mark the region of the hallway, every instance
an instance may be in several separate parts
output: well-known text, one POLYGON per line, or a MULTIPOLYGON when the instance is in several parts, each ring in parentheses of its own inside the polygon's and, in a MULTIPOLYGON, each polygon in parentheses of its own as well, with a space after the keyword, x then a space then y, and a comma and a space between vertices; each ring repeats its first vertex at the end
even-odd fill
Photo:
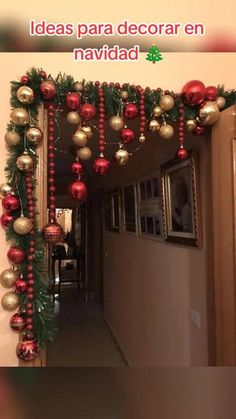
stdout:
POLYGON ((56 301, 56 311, 59 330, 57 337, 54 342, 48 346, 47 355, 47 367, 119 367, 126 366, 125 361, 115 341, 104 320, 101 305, 97 303, 86 303, 78 299, 77 289, 72 286, 67 289, 63 290, 60 303, 56 301))

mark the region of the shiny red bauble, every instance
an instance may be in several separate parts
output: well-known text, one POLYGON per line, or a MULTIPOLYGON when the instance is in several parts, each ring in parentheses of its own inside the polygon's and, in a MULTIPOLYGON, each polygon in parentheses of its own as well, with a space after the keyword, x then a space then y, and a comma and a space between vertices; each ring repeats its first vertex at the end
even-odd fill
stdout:
POLYGON ((27 290, 27 283, 26 281, 22 279, 18 279, 17 281, 16 279, 15 285, 15 289, 18 294, 22 294, 26 292, 27 290))
POLYGON ((214 86, 208 86, 206 89, 205 99, 211 101, 215 101, 217 97, 218 93, 217 88, 214 86))
POLYGON ((26 325, 26 321, 25 316, 19 313, 15 313, 10 319, 10 327, 15 331, 21 331, 25 329, 26 325))
POLYGON ((86 103, 81 106, 80 115, 86 120, 90 120, 94 118, 96 114, 96 110, 94 106, 93 105, 89 103, 86 103))
POLYGON ((79 108, 81 99, 79 94, 75 92, 71 92, 73 93, 68 93, 66 97, 66 105, 68 109, 72 111, 76 111, 79 108))
POLYGON ((69 191, 70 196, 74 199, 79 201, 83 201, 86 200, 87 196, 87 188, 85 184, 81 181, 78 180, 70 184, 68 189, 69 191))
POLYGON ((133 140, 134 142, 135 137, 135 133, 132 129, 128 128, 123 128, 120 133, 120 137, 123 143, 127 144, 132 142, 133 140))
POLYGON ((55 98, 56 94, 56 88, 53 82, 49 80, 45 80, 47 81, 43 81, 40 86, 40 91, 42 95, 43 99, 47 100, 51 100, 55 98))
POLYGON ((7 256, 10 262, 14 263, 12 264, 17 264, 21 263, 25 260, 26 256, 26 254, 24 250, 19 248, 15 246, 11 246, 7 253, 7 256))
POLYGON ((25 85, 29 83, 30 79, 27 75, 24 75, 22 76, 20 82, 21 80, 21 84, 25 85))
POLYGON ((138 114, 138 109, 136 105, 137 104, 131 103, 129 103, 125 105, 124 112, 124 116, 128 119, 134 119, 138 114))
POLYGON ((192 80, 185 84, 182 89, 182 95, 185 102, 187 104, 191 106, 195 106, 198 105, 204 100, 206 92, 206 88, 204 84, 201 81, 197 80, 192 80))
POLYGON ((45 71, 41 70, 40 72, 39 70, 39 76, 44 79, 48 78, 47 77, 47 75, 45 71))
POLYGON ((61 241, 63 237, 64 233, 62 228, 61 225, 55 222, 51 222, 44 226, 42 231, 46 241, 50 243, 57 243, 61 241))
POLYGON ((5 213, 1 215, 0 220, 1 226, 4 228, 6 228, 11 224, 9 223, 13 222, 14 218, 12 215, 5 213))
POLYGON ((18 343, 16 350, 17 356, 22 360, 27 362, 34 361, 37 357, 39 355, 40 349, 38 344, 35 339, 34 341, 33 339, 31 340, 23 340, 22 342, 18 343))
POLYGON ((204 134, 205 130, 205 128, 201 126, 196 126, 196 127, 192 132, 194 135, 199 136, 204 134))
POLYGON ((19 208, 20 207, 20 203, 19 199, 16 196, 9 194, 3 198, 2 203, 3 208, 8 211, 13 211, 19 208))
POLYGON ((109 170, 110 165, 110 161, 104 158, 104 157, 100 157, 94 161, 93 168, 96 173, 102 175, 106 174, 109 170))
POLYGON ((180 147, 177 151, 176 153, 176 157, 180 160, 184 160, 188 158, 188 152, 184 147, 180 147))
POLYGON ((74 162, 73 162, 71 166, 71 170, 72 174, 81 174, 83 171, 83 167, 81 163, 76 161, 74 162))

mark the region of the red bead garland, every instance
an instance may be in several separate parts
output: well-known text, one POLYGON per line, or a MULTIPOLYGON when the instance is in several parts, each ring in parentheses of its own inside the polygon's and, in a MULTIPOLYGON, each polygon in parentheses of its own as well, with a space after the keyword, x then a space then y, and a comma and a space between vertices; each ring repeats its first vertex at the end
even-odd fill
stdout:
POLYGON ((48 162, 49 169, 48 173, 49 173, 48 179, 49 199, 49 221, 52 222, 55 220, 55 156, 54 152, 55 132, 55 110, 54 106, 51 102, 48 107, 49 130, 48 152, 49 164, 48 162))
POLYGON ((143 89, 139 86, 137 86, 137 91, 139 92, 140 98, 140 129, 139 127, 140 135, 140 140, 144 141, 145 140, 144 133, 146 121, 145 112, 145 104, 144 93, 144 89, 143 89))
POLYGON ((185 118, 184 116, 185 112, 183 103, 180 103, 179 106, 178 110, 179 114, 178 134, 179 140, 179 149, 177 150, 176 157, 181 160, 183 160, 187 158, 188 156, 188 152, 184 147, 184 134, 185 118))
POLYGON ((103 89, 100 87, 98 87, 99 103, 99 118, 98 122, 99 142, 99 149, 100 153, 98 159, 94 160, 93 168, 95 172, 101 175, 105 174, 109 171, 110 164, 109 160, 108 160, 104 158, 105 144, 105 107, 104 102, 105 102, 103 89))

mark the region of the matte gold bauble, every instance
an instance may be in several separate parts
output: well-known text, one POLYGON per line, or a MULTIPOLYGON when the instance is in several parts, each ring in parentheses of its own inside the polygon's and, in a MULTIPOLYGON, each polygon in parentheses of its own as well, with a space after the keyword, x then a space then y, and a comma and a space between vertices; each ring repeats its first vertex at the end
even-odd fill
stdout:
POLYGON ((3 271, 0 276, 0 282, 3 287, 8 288, 12 288, 14 285, 18 277, 17 271, 13 269, 7 269, 3 271))
POLYGON ((5 138, 5 140, 8 146, 14 146, 19 144, 21 140, 20 135, 15 131, 7 131, 4 138, 5 138))
POLYGON ((174 134, 174 130, 172 126, 168 124, 163 124, 165 125, 162 125, 159 131, 161 137, 165 139, 170 139, 174 134))
POLYGON ((80 129, 83 131, 84 131, 89 139, 93 136, 93 132, 90 126, 84 126, 80 129))
POLYGON ((74 85, 75 88, 77 92, 82 92, 83 90, 83 84, 80 82, 76 82, 74 85))
POLYGON ((127 100, 129 96, 128 92, 126 91, 121 91, 120 96, 122 99, 123 100, 127 100))
POLYGON ((191 132, 196 128, 197 124, 198 123, 194 120, 196 119, 188 119, 186 122, 186 126, 187 130, 191 132))
POLYGON ((109 120, 109 124, 111 128, 115 131, 119 131, 124 127, 124 123, 123 119, 119 116, 118 115, 116 116, 112 116, 109 120))
POLYGON ((219 108, 219 109, 223 109, 225 107, 226 103, 226 101, 224 97, 219 97, 221 96, 217 97, 216 102, 216 103, 219 108))
POLYGON ((81 118, 78 112, 74 111, 70 111, 70 113, 69 111, 66 117, 68 122, 73 125, 80 125, 81 123, 81 118))
POLYGON ((153 119, 149 122, 148 127, 148 128, 151 132, 155 132, 159 131, 160 127, 160 126, 159 122, 155 119, 153 119))
POLYGON ((10 117, 11 123, 12 123, 18 126, 24 126, 28 125, 30 121, 30 117, 28 112, 23 108, 16 108, 11 112, 10 117))
POLYGON ((172 109, 174 106, 174 98, 170 95, 163 95, 162 97, 161 95, 160 102, 160 106, 164 111, 168 111, 172 109))
POLYGON ((15 310, 19 305, 20 303, 20 299, 18 295, 14 292, 11 291, 3 295, 1 302, 3 309, 10 312, 15 310))
POLYGON ((19 170, 23 171, 23 172, 27 173, 32 171, 34 167, 34 163, 31 157, 28 152, 25 151, 24 153, 17 158, 16 163, 17 166, 19 170))
POLYGON ((220 116, 220 111, 215 101, 207 101, 204 106, 200 109, 199 113, 199 117, 202 125, 212 125, 217 121, 220 116))
POLYGON ((2 183, 0 186, 0 197, 2 198, 6 196, 7 195, 12 193, 12 188, 9 184, 5 183, 2 183))
POLYGON ((33 226, 31 221, 29 218, 22 216, 20 216, 15 220, 13 224, 13 228, 16 233, 20 235, 25 235, 29 233, 32 229, 33 226))
POLYGON ((146 140, 146 138, 144 134, 142 132, 139 138, 139 143, 143 144, 146 140))
POLYGON ((153 108, 153 112, 152 112, 155 117, 157 117, 161 116, 162 112, 163 114, 163 110, 160 106, 156 106, 153 108))
POLYGON ((129 159, 129 153, 124 149, 120 148, 120 149, 116 151, 115 155, 115 159, 117 163, 121 166, 122 166, 126 165, 129 159))
POLYGON ((83 147, 87 144, 88 138, 86 133, 82 130, 77 130, 73 136, 73 141, 75 145, 79 147, 83 147))
POLYGON ((78 150, 78 157, 82 160, 89 160, 91 158, 92 154, 92 153, 89 147, 83 147, 78 150))
POLYGON ((32 126, 26 131, 25 136, 28 141, 36 146, 38 146, 42 143, 43 137, 43 132, 37 127, 32 126))
POLYGON ((16 95, 17 95, 18 100, 22 103, 26 104, 30 104, 33 103, 34 99, 34 93, 32 89, 30 87, 26 86, 21 86, 17 91, 16 95))

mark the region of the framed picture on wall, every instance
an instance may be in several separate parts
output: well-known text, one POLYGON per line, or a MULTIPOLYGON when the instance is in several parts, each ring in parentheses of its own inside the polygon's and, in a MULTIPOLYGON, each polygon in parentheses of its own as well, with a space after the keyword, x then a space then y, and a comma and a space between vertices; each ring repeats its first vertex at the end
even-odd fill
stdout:
POLYGON ((137 232, 137 205, 136 188, 134 183, 128 185, 123 188, 123 207, 124 227, 124 231, 135 233, 137 232))
POLYGON ((199 180, 197 170, 197 157, 195 153, 191 152, 188 159, 181 161, 174 159, 166 163, 161 166, 162 188, 162 198, 164 225, 164 230, 165 240, 191 246, 200 246, 201 242, 201 236, 199 191, 199 180))
POLYGON ((106 193, 104 197, 104 218, 104 226, 105 230, 111 231, 112 229, 112 210, 111 195, 110 193, 106 193))
POLYGON ((163 229, 162 214, 162 210, 159 209, 159 205, 156 205, 152 204, 148 207, 140 207, 139 210, 139 232, 141 237, 149 238, 154 239, 163 239, 163 229))
POLYGON ((142 179, 138 182, 138 193, 139 203, 142 203, 146 201, 155 200, 160 197, 160 195, 159 174, 155 174, 142 179))
POLYGON ((111 218, 112 230, 116 231, 120 231, 120 215, 121 211, 120 204, 120 194, 118 190, 117 190, 111 193, 111 218))

